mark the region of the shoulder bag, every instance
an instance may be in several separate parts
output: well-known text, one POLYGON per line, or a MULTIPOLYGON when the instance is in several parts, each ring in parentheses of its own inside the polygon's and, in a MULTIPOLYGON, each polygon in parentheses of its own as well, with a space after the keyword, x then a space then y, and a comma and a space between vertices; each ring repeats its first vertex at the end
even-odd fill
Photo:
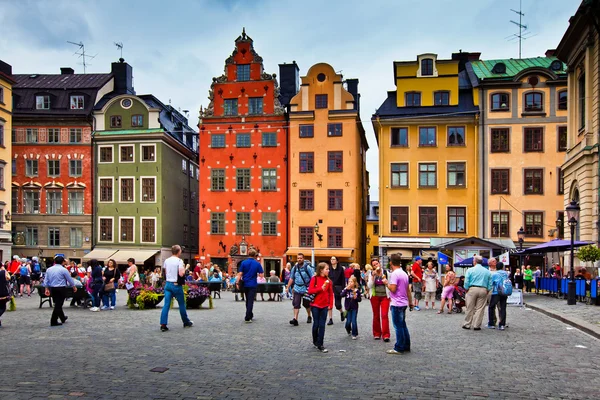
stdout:
MULTIPOLYGON (((309 302, 311 305, 314 301, 316 296, 316 294, 308 294, 308 292, 304 294, 302 298, 303 300, 309 302)), ((315 276, 314 287, 318 286, 317 285, 317 276, 315 276)))

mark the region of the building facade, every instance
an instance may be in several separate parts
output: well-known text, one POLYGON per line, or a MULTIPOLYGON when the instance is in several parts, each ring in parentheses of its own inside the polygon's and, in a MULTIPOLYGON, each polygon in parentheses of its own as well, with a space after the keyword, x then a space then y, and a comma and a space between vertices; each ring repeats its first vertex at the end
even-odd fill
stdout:
POLYGON ((0 263, 11 259, 12 255, 11 217, 11 197, 8 189, 11 188, 12 177, 8 170, 8 165, 12 159, 12 141, 6 135, 12 131, 12 111, 13 107, 12 94, 12 87, 15 82, 12 76, 12 67, 0 60, 0 263))
POLYGON ((329 64, 319 63, 311 67, 306 75, 301 78, 300 92, 290 100, 289 127, 290 146, 289 237, 288 256, 295 257, 300 251, 308 259, 314 251, 315 261, 328 261, 330 256, 335 255, 343 263, 357 262, 364 265, 366 258, 366 214, 368 206, 368 186, 365 160, 368 147, 359 113, 358 79, 344 80, 329 64))
POLYGON ((234 51, 225 62, 224 74, 213 79, 209 95, 210 105, 200 111, 199 134, 200 159, 199 234, 201 250, 200 259, 236 270, 236 263, 246 256, 246 249, 251 246, 258 250, 260 260, 266 270, 280 271, 285 258, 288 234, 287 225, 288 139, 285 111, 279 100, 280 93, 275 74, 264 73, 262 58, 254 50, 253 41, 244 31, 235 41, 234 51))
POLYGON ((369 201, 369 208, 366 217, 367 236, 366 239, 366 252, 367 264, 374 258, 379 258, 380 254, 379 247, 379 201, 369 201))

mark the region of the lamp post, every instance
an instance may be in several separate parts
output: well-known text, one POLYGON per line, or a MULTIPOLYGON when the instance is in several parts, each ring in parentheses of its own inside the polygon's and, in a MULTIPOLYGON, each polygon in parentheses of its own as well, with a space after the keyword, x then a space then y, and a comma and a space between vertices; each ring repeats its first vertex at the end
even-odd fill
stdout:
POLYGON ((570 259, 570 279, 568 283, 568 290, 567 305, 576 305, 576 284, 574 278, 574 245, 575 229, 577 225, 579 216, 580 208, 578 203, 572 200, 569 205, 566 207, 566 211, 571 234, 570 259))
MULTIPOLYGON (((314 225, 313 229, 320 243, 322 241, 322 237, 323 235, 318 233, 319 231, 319 224, 318 222, 314 225)), ((311 250, 311 262, 314 268, 315 262, 315 258, 314 239, 313 242, 313 247, 311 250)))
MULTIPOLYGON (((523 248, 523 244, 525 235, 525 232, 522 226, 517 233, 519 246, 519 252, 522 252, 523 248)), ((520 253, 519 258, 519 264, 521 264, 517 267, 520 268, 521 267, 523 263, 522 260, 522 256, 520 253)))

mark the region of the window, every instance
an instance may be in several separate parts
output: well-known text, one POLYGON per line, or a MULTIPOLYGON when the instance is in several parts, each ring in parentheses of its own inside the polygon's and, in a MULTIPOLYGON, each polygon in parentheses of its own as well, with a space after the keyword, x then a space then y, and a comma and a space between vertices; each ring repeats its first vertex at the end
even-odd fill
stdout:
POLYGON ((562 152, 567 150, 567 144, 568 140, 567 135, 567 127, 565 126, 559 126, 558 129, 558 152, 562 152))
POLYGON ((237 81, 246 81, 250 80, 250 64, 241 64, 237 65, 237 81))
POLYGON ((143 127, 143 115, 132 115, 131 118, 131 126, 134 127, 143 127))
POLYGON ((526 112, 530 112, 543 111, 543 94, 539 92, 531 92, 525 94, 525 105, 524 109, 526 112))
POLYGON ((11 139, 12 143, 15 143, 17 140, 16 141, 17 135, 16 129, 13 128, 11 131, 11 139))
POLYGON ((82 228, 70 228, 70 239, 69 243, 70 247, 75 248, 81 248, 83 245, 83 233, 82 228))
POLYGON ((62 190, 46 190, 46 214, 61 214, 62 206, 62 190))
POLYGON ((84 215, 84 192, 80 190, 74 190, 68 192, 68 198, 69 214, 76 215, 84 215))
POLYGON ((404 147, 408 147, 408 128, 391 128, 391 146, 404 147))
POLYGON ((524 152, 544 152, 543 143, 543 128, 524 128, 524 152))
POLYGON ((558 238, 560 239, 564 239, 564 234, 565 226, 564 222, 565 220, 564 211, 557 211, 557 220, 561 222, 559 227, 558 238))
MULTIPOLYGON (((0 189, 4 190, 5 189, 4 174, 4 166, 0 166, 0 189)), ((1 211, 3 210, 0 210, 0 222, 2 222, 1 220, 2 216, 1 211)))
POLYGON ((183 208, 183 210, 187 210, 188 208, 189 199, 188 195, 188 191, 185 187, 182 192, 183 208))
POLYGON ((339 151, 329 151, 328 154, 328 172, 342 172, 343 170, 343 152, 339 151))
POLYGON ((48 228, 48 243, 49 247, 59 247, 60 245, 60 229, 56 227, 52 227, 48 228))
POLYGON ((463 127, 448 127, 448 140, 447 142, 448 146, 465 146, 465 128, 463 127))
POLYGON ((496 93, 491 95, 491 105, 492 103, 491 110, 494 111, 508 111, 510 106, 510 99, 509 94, 505 93, 496 93))
POLYGON ((558 92, 558 109, 561 110, 567 110, 568 108, 568 94, 567 90, 563 90, 558 92))
POLYGON ((448 233, 466 233, 466 207, 448 207, 448 233))
POLYGON ((223 134, 213 134, 211 137, 211 147, 214 148, 224 148, 225 146, 225 135, 223 134))
POLYGON ((223 169, 211 169, 211 191, 224 191, 225 189, 225 170, 223 169))
POLYGON ((101 178, 99 179, 100 183, 100 202, 112 202, 113 200, 113 179, 111 178, 101 178))
POLYGON ((391 184, 392 188, 408 188, 408 163, 391 163, 391 184))
POLYGON ((510 194, 510 169, 491 169, 491 194, 510 194))
POLYGON ((299 164, 300 173, 313 173, 314 171, 314 152, 302 152, 300 153, 299 154, 299 164))
POLYGON ((328 126, 328 136, 331 137, 338 136, 342 136, 343 129, 343 125, 340 123, 329 123, 328 126))
POLYGON ((38 176, 38 161, 36 160, 26 160, 26 174, 29 178, 30 177, 38 176))
POLYGON ((436 127, 419 127, 419 147, 425 147, 429 146, 434 147, 436 146, 436 127))
POLYGON ((277 236, 277 213, 266 212, 262 214, 262 234, 265 236, 277 236))
POLYGON ((27 128, 26 131, 26 143, 38 143, 38 129, 34 128, 27 128))
POLYGON ((12 189, 11 194, 11 211, 14 215, 14 213, 18 213, 19 197, 19 189, 12 189))
POLYGON ((510 237, 509 230, 509 212, 492 212, 492 221, 491 225, 492 237, 510 237))
POLYGON ((72 95, 74 96, 70 96, 70 106, 71 110, 79 110, 84 109, 84 96, 80 95, 72 95))
POLYGON ((134 242, 134 219, 130 218, 120 218, 120 242, 134 242))
POLYGON ((241 235, 241 234, 248 235, 252 232, 250 227, 251 223, 250 217, 250 213, 246 212, 239 212, 237 213, 236 214, 236 234, 241 235))
POLYGON ((114 116, 110 116, 110 127, 113 128, 121 128, 122 126, 122 117, 119 115, 112 115, 114 116))
POLYGON ((524 169, 524 194, 543 194, 543 169, 524 169))
POLYGON ((36 96, 36 109, 40 110, 41 109, 50 109, 50 96, 46 95, 42 95, 40 96, 36 96))
POLYGON ((447 91, 440 91, 434 93, 434 105, 439 106, 445 106, 449 105, 449 101, 450 93, 447 91))
POLYGON ((378 224, 374 224, 373 227, 373 234, 375 235, 379 235, 379 226, 378 224))
POLYGON ((434 163, 424 163, 419 165, 419 187, 436 187, 437 183, 436 180, 437 165, 434 163))
POLYGON ((275 133, 262 133, 262 147, 276 147, 277 145, 277 134, 275 133))
POLYGON ((156 160, 155 155, 155 146, 153 145, 141 145, 142 159, 143 162, 153 162, 156 160))
POLYGON ((4 103, 4 88, 0 87, 0 103, 4 103))
POLYGON ((38 244, 38 228, 36 227, 26 227, 26 232, 25 238, 26 246, 37 246, 38 244))
POLYGON ((510 136, 509 129, 503 128, 491 128, 491 142, 490 149, 491 153, 497 153, 510 152, 510 136))
POLYGON ((40 194, 39 190, 24 190, 23 194, 24 200, 24 208, 23 212, 26 214, 38 214, 40 211, 40 194))
POLYGON ((156 201, 155 195, 156 187, 156 178, 152 177, 150 178, 141 178, 142 189, 142 193, 141 202, 152 202, 156 201))
POLYGON ((153 243, 156 241, 155 234, 155 219, 151 218, 141 218, 142 233, 141 238, 142 243, 153 243))
POLYGON ((391 207, 391 232, 402 232, 406 233, 409 231, 408 226, 408 207, 391 207))
POLYGON ((211 234, 224 234, 225 232, 225 214, 221 212, 212 212, 211 215, 211 234))
POLYGON ((193 215, 196 211, 198 206, 198 204, 196 200, 196 192, 192 191, 190 195, 190 210, 193 215))
POLYGON ((122 162, 134 162, 134 146, 120 146, 120 151, 121 155, 120 160, 122 162))
POLYGON ((100 218, 100 236, 99 241, 113 241, 113 220, 108 218, 100 218))
POLYGON ((134 179, 132 178, 120 178, 121 180, 121 202, 133 202, 134 200, 134 179))
POLYGON ((74 177, 78 177, 82 176, 82 160, 70 160, 69 163, 69 176, 74 177))
POLYGON ((300 227, 299 230, 300 243, 300 247, 313 247, 314 239, 314 233, 313 227, 300 227))
POLYGON ((447 183, 448 187, 465 187, 466 183, 465 177, 466 163, 462 162, 457 163, 448 163, 447 168, 448 168, 447 177, 448 181, 447 183))
POLYGON ((268 169, 266 168, 262 170, 262 190, 265 191, 276 191, 277 189, 277 170, 275 169, 268 169))
POLYGON ((341 227, 328 227, 328 242, 327 246, 330 248, 339 248, 343 247, 343 228, 341 227))
POLYGON ((81 143, 82 141, 82 129, 80 128, 71 128, 70 130, 69 128, 70 138, 70 143, 81 143))
POLYGON ((432 76, 433 74, 433 59, 427 58, 421 60, 421 76, 432 76))
POLYGON ((112 163, 113 161, 113 147, 111 146, 109 147, 101 147, 99 148, 100 154, 100 162, 105 163, 112 163))
POLYGON ((236 147, 241 148, 247 148, 251 147, 251 141, 250 134, 237 134, 236 137, 236 147))
POLYGON ((253 98, 249 98, 249 115, 261 115, 263 112, 263 98, 261 97, 251 97, 253 98))
POLYGON ((405 94, 405 102, 407 107, 413 107, 420 106, 421 104, 421 93, 419 92, 408 92, 406 93, 405 94))
POLYGON ((564 170, 563 172, 562 168, 558 167, 557 170, 557 193, 560 194, 564 194, 564 170))
POLYGON ((586 93, 585 74, 582 74, 578 80, 578 111, 579 129, 581 130, 585 128, 586 124, 586 93))
POLYGON ((524 212, 525 226, 525 235, 533 237, 543 237, 543 212, 524 212))
POLYGON ((318 109, 323 109, 328 107, 328 95, 326 94, 316 94, 315 97, 315 108, 318 109))
POLYGON ((56 128, 50 128, 47 130, 48 138, 48 143, 59 143, 60 141, 60 129, 56 128))
POLYGON ((300 202, 299 209, 302 211, 314 210, 314 190, 300 190, 299 192, 300 198, 300 202))
POLYGON ((17 173, 17 161, 16 159, 12 159, 11 162, 12 175, 15 176, 17 173))
POLYGON ((310 125, 306 124, 308 125, 300 125, 299 130, 299 137, 302 138, 310 138, 314 137, 314 125, 310 125))
POLYGON ((236 116, 238 113, 238 100, 236 99, 225 99, 224 102, 224 116, 236 116))
POLYGON ((60 160, 50 160, 47 162, 48 168, 48 176, 51 177, 56 177, 60 176, 60 160))
POLYGON ((4 125, 0 124, 0 147, 4 147, 5 146, 4 135, 4 125))
POLYGON ((419 233, 437 233, 437 207, 419 207, 419 233))
POLYGON ((250 191, 250 182, 251 178, 250 169, 244 168, 238 168, 236 171, 236 190, 239 191, 250 191))
POLYGON ((343 190, 337 189, 333 190, 328 190, 328 210, 343 210, 343 190))

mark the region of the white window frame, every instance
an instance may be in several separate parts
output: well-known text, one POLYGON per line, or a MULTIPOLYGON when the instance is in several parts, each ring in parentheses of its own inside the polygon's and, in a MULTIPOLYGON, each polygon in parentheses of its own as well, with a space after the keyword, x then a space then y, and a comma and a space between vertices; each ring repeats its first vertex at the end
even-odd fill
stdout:
POLYGON ((155 217, 140 217, 140 233, 139 231, 140 237, 140 243, 156 244, 157 242, 157 218, 155 217), (152 242, 147 241, 143 241, 143 221, 146 220, 154 220, 154 241, 152 242))
POLYGON ((114 158, 115 160, 114 153, 114 146, 112 145, 99 145, 98 148, 98 154, 97 156, 98 164, 109 164, 114 163, 114 158), (101 161, 101 149, 103 148, 111 148, 112 150, 111 161, 101 161))
POLYGON ((140 153, 140 162, 143 163, 156 163, 157 156, 156 153, 156 144, 154 143, 150 143, 152 144, 141 144, 140 153), (144 160, 143 161, 144 147, 153 147, 153 150, 154 160, 150 161, 144 160))
POLYGON ((118 228, 119 236, 118 242, 121 243, 134 243, 136 242, 135 238, 136 222, 136 218, 133 216, 122 216, 124 217, 119 216, 119 224, 118 228), (126 219, 133 220, 133 226, 132 231, 133 237, 131 241, 128 241, 122 240, 121 223, 122 219, 126 219))
MULTIPOLYGON (((119 177, 118 196, 119 196, 118 203, 122 203, 127 204, 135 203, 135 184, 136 180, 134 176, 125 176, 123 177, 119 177), (132 200, 130 201, 122 201, 121 198, 122 180, 124 179, 132 179, 133 181, 132 200)), ((113 198, 114 200, 114 195, 113 198)))
POLYGON ((26 159, 25 164, 25 176, 30 177, 38 177, 39 175, 39 160, 35 159, 26 159), (31 172, 33 173, 29 173, 27 172, 28 168, 27 166, 28 162, 31 162, 31 169, 33 169, 34 162, 37 163, 36 166, 37 167, 36 170, 35 175, 32 170, 31 172))
POLYGON ((110 243, 114 243, 114 217, 110 216, 111 217, 106 216, 108 217, 98 217, 98 242, 110 243), (108 241, 109 240, 102 240, 101 231, 101 220, 104 220, 102 219, 108 220, 109 218, 112 222, 112 233, 111 231, 112 236, 112 240, 108 241))
POLYGON ((70 227, 69 232, 69 246, 72 248, 82 248, 83 246, 84 241, 83 228, 81 227, 70 227), (72 240, 72 236, 73 230, 79 230, 81 233, 81 245, 79 246, 73 244, 72 240))
MULTIPOLYGON (((70 159, 69 162, 69 177, 79 177, 83 176, 83 160, 79 159, 70 159), (74 174, 72 174, 72 163, 76 163, 79 162, 81 166, 81 174, 77 175, 76 173, 74 174)), ((75 166, 75 170, 77 169, 75 166)))
POLYGON ((51 108, 50 101, 50 96, 48 95, 36 95, 36 109, 39 110, 48 110, 51 108), (45 107, 46 103, 46 97, 47 99, 47 107, 45 107))
POLYGON ((85 107, 85 103, 84 96, 82 95, 71 95, 70 98, 70 109, 73 110, 83 110, 85 107), (81 100, 81 106, 79 106, 79 100, 81 100), (72 106, 75 104, 75 107, 72 106))
MULTIPOLYGON (((136 148, 135 144, 120 144, 118 145, 119 153, 119 163, 135 163, 136 156, 135 152, 136 148), (132 155, 133 153, 132 161, 125 161, 121 160, 121 155, 122 153, 121 148, 123 147, 132 147, 132 155)), ((113 161, 114 159, 114 153, 113 155, 113 161)))
POLYGON ((156 203, 157 201, 157 177, 155 176, 140 176, 139 178, 140 202, 143 203, 156 203), (143 200, 143 184, 142 180, 144 179, 153 179, 154 181, 154 201, 147 201, 143 200))
POLYGON ((109 177, 107 176, 103 176, 98 178, 98 202, 100 203, 107 204, 114 203, 114 196, 115 192, 114 181, 114 176, 109 177), (101 198, 101 181, 104 180, 110 180, 112 183, 112 201, 102 201, 101 198))

